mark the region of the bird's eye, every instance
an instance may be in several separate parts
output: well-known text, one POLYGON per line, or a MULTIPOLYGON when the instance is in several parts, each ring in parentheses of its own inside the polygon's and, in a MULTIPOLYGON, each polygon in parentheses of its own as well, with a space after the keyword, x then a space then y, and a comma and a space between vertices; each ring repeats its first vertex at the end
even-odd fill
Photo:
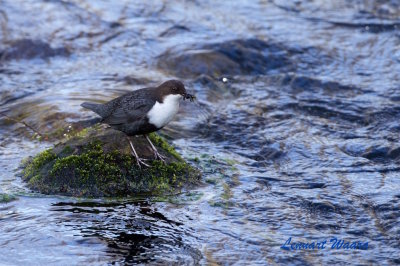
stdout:
POLYGON ((175 87, 172 88, 173 91, 177 91, 177 88, 175 87))

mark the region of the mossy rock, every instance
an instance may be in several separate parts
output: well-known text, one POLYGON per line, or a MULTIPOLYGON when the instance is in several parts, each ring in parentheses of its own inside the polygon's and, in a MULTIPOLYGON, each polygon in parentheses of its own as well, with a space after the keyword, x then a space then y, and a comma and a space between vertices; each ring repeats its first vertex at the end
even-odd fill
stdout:
POLYGON ((154 133, 150 134, 150 138, 161 154, 166 157, 166 163, 154 159, 154 155, 144 136, 131 137, 132 142, 139 156, 147 160, 150 167, 138 167, 135 159, 132 155, 127 137, 123 133, 104 126, 96 126, 83 130, 72 137, 57 144, 54 148, 46 150, 28 160, 23 167, 23 178, 31 189, 46 194, 54 194, 84 197, 119 197, 168 194, 179 192, 182 188, 188 188, 198 184, 201 174, 199 170, 186 163, 175 150, 161 137, 154 133))

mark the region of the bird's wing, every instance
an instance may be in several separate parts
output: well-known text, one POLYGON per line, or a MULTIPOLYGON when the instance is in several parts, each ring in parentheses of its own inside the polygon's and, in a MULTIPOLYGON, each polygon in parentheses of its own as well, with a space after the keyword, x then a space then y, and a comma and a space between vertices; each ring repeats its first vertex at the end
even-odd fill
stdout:
POLYGON ((109 111, 107 115, 103 117, 103 122, 112 125, 116 125, 120 124, 129 123, 142 119, 153 106, 155 104, 155 100, 150 97, 142 97, 145 95, 137 94, 128 94, 112 101, 108 103, 109 111))

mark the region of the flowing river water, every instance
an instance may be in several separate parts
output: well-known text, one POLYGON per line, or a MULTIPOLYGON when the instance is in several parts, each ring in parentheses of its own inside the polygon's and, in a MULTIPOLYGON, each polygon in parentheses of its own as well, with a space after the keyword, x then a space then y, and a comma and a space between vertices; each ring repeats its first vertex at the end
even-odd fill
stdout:
POLYGON ((398 1, 358 0, 178 1, 0 0, 0 192, 16 196, 17 200, 0 203, 0 265, 120 265, 127 264, 318 265, 330 263, 368 265, 394 265, 400 263, 400 6, 398 1), (19 177, 19 165, 23 159, 55 144, 76 122, 91 118, 95 115, 79 106, 84 101, 105 101, 131 90, 158 84, 170 78, 182 79, 189 91, 197 96, 197 103, 184 102, 176 119, 161 131, 184 157, 203 171, 203 184, 197 188, 172 197, 133 199, 82 199, 42 195, 29 191, 19 177), (324 250, 285 250, 280 247, 291 237, 292 242, 329 242, 324 250), (334 237, 350 242, 368 242, 368 250, 330 249, 329 240, 334 237), (54 136, 46 140, 39 140, 31 129, 54 136))

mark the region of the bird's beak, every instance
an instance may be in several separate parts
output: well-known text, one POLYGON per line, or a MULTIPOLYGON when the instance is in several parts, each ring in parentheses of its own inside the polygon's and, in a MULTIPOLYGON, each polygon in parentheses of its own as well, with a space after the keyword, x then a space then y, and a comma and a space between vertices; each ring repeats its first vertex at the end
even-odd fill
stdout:
POLYGON ((183 99, 186 100, 184 99, 188 99, 192 102, 197 98, 193 95, 186 93, 183 94, 183 99))

